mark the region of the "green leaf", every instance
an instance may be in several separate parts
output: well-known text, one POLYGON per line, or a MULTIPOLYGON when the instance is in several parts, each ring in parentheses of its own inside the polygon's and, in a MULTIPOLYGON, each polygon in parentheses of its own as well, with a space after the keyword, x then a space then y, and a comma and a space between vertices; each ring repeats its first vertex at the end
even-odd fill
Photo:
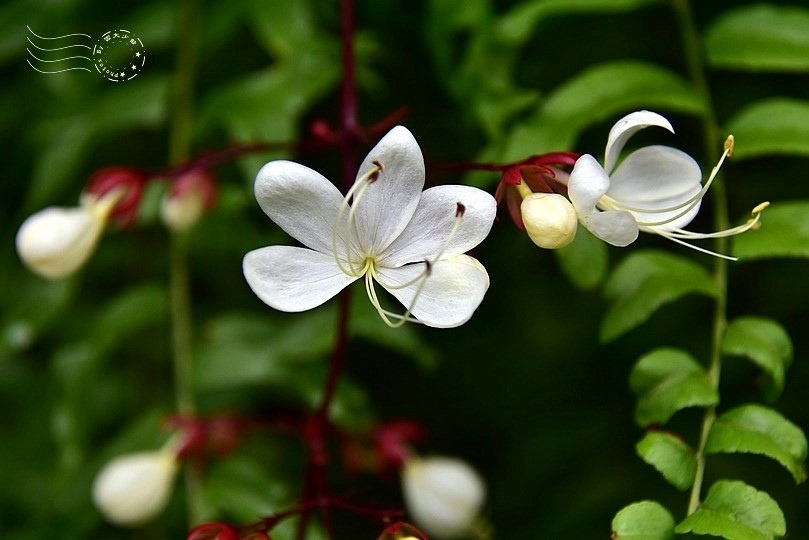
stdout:
POLYGON ((601 325, 601 341, 610 341, 629 331, 645 321, 661 306, 688 294, 698 294, 714 297, 719 293, 717 287, 707 270, 698 264, 680 256, 660 251, 647 250, 631 253, 615 269, 605 285, 604 295, 613 302, 601 325))
POLYGON ((630 372, 629 383, 631 392, 637 396, 648 392, 660 383, 670 377, 704 372, 702 365, 686 352, 676 348, 661 347, 647 353, 638 360, 630 372))
POLYGON ((434 368, 438 360, 435 350, 424 341, 414 325, 407 325, 397 328, 391 328, 382 322, 377 312, 369 302, 365 301, 352 302, 351 317, 351 336, 365 339, 389 350, 396 352, 413 359, 424 368, 434 368))
POLYGON ((313 40, 324 39, 326 36, 319 32, 315 25, 312 2, 249 2, 245 4, 248 10, 248 19, 256 34, 258 43, 268 51, 271 55, 279 57, 289 57, 302 52, 302 48, 313 40))
POLYGON ((675 522, 671 514, 665 507, 654 501, 641 501, 627 506, 620 510, 612 520, 612 540, 669 540, 674 538, 674 530, 675 522))
POLYGON ((715 483, 710 489, 704 501, 696 511, 676 526, 675 531, 679 534, 693 533, 717 536, 730 540, 773 540, 786 534, 786 524, 784 516, 778 504, 767 493, 758 490, 740 481, 721 480, 715 483))
POLYGON ((647 433, 636 445, 636 451, 643 460, 657 469, 664 477, 668 481, 677 488, 683 491, 690 488, 694 481, 696 468, 696 458, 693 449, 680 438, 670 433, 657 431, 647 433))
MULTIPOLYGON (((72 182, 82 187, 86 180, 74 177, 97 140, 137 127, 156 127, 165 117, 169 81, 168 76, 151 76, 129 81, 125 84, 114 86, 100 98, 88 103, 73 103, 78 111, 71 115, 41 124, 37 130, 37 137, 43 149, 36 159, 26 203, 27 208, 38 209, 50 203, 54 196, 72 182)), ((74 196, 77 202, 79 197, 78 188, 74 196)))
POLYGON ((677 411, 691 407, 706 407, 715 406, 719 401, 719 396, 706 373, 696 373, 666 379, 648 393, 640 397, 637 404, 635 419, 639 426, 644 427, 654 424, 665 424, 677 411))
POLYGON ((522 43, 532 35, 536 26, 542 19, 550 16, 571 13, 600 13, 623 12, 636 9, 659 2, 659 0, 533 0, 519 3, 502 18, 499 29, 504 38, 509 37, 516 42, 522 43))
POLYGON ((291 391, 300 399, 306 387, 303 380, 302 365, 326 356, 332 345, 334 312, 328 309, 319 309, 279 321, 270 317, 241 313, 232 313, 219 316, 207 325, 202 345, 195 353, 195 383, 200 391, 220 390, 261 385, 271 385, 291 391))
POLYGON ((110 302, 98 316, 98 321, 94 326, 95 344, 102 353, 119 346, 137 332, 150 326, 156 326, 160 324, 168 326, 169 318, 169 310, 168 297, 165 287, 153 284, 144 284, 126 291, 110 302))
POLYGON ((753 158, 766 155, 790 155, 809 156, 809 101, 784 98, 773 98, 754 102, 737 113, 725 125, 725 132, 735 135, 735 143, 733 159, 753 158))
POLYGON ((574 240, 571 244, 563 248, 554 250, 561 267, 568 279, 577 287, 584 290, 590 290, 596 288, 603 280, 608 268, 608 249, 606 243, 598 239, 583 227, 579 227, 574 240))
POLYGON ((775 6, 761 3, 729 11, 719 17, 706 32, 706 42, 707 54, 710 64, 715 67, 741 69, 757 71, 809 71, 809 10, 797 7, 775 6))
POLYGON ((700 365, 686 353, 677 349, 661 348, 653 351, 639 359, 630 373, 630 387, 635 394, 639 396, 635 413, 635 420, 642 428, 654 424, 664 424, 679 410, 695 406, 704 407, 715 406, 719 401, 719 396, 708 375, 700 365))
POLYGON ((256 520, 257 516, 266 516, 281 511, 291 498, 291 493, 282 478, 267 469, 266 463, 270 461, 271 466, 277 467, 280 456, 271 456, 269 461, 265 456, 261 465, 257 460, 246 457, 236 457, 216 462, 206 474, 205 491, 205 499, 215 510, 215 515, 224 512, 243 522, 251 522, 256 520))
POLYGON ((809 258, 809 201, 794 201, 790 202, 772 204, 763 214, 761 227, 757 230, 733 237, 733 244, 732 253, 741 259, 752 259, 786 257, 809 258))
POLYGON ((768 396, 773 399, 781 393, 784 383, 784 373, 791 363, 793 352, 792 343, 789 336, 781 325, 774 320, 758 317, 744 317, 733 320, 729 325, 726 331, 721 344, 721 350, 723 354, 747 357, 767 374, 771 381, 773 387, 768 396))
POLYGON ((704 450, 709 453, 752 453, 767 456, 777 461, 791 473, 796 483, 805 482, 806 474, 804 462, 807 456, 807 440, 802 430, 774 410, 759 405, 751 404, 738 407, 719 416, 712 428, 704 450))
POLYGON ((517 159, 538 153, 571 149, 582 130, 592 125, 613 119, 616 115, 640 108, 659 108, 700 115, 704 112, 704 106, 689 85, 677 74, 653 64, 634 60, 620 60, 597 65, 585 70, 551 92, 538 110, 525 121, 514 129, 507 143, 504 159, 517 159))

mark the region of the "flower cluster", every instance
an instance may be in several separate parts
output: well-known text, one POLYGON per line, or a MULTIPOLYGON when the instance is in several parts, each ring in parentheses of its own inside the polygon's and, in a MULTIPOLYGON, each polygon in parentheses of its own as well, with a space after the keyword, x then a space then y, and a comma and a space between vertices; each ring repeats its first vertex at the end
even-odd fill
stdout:
POLYGON ((504 175, 500 190, 511 188, 512 198, 517 193, 522 200, 518 225, 525 229, 537 245, 548 248, 564 247, 575 237, 578 222, 583 224, 592 234, 611 245, 623 247, 635 242, 640 231, 656 234, 699 251, 728 258, 693 245, 689 241, 735 235, 757 227, 763 210, 767 204, 758 205, 753 211, 753 217, 741 226, 710 233, 696 233, 682 229, 697 216, 702 201, 726 157, 732 154, 733 138, 729 137, 722 156, 703 186, 701 170, 693 158, 678 149, 659 145, 643 147, 631 153, 619 164, 620 153, 631 136, 646 127, 657 126, 673 132, 671 124, 661 115, 648 111, 636 111, 622 118, 612 127, 608 137, 603 167, 592 155, 586 154, 577 158, 570 174, 547 168, 539 172, 520 169, 516 180, 513 173, 504 175), (537 182, 537 176, 554 182, 537 182))
POLYGON ((16 238, 17 251, 22 261, 30 270, 48 279, 58 279, 68 276, 84 265, 94 251, 109 219, 115 217, 126 223, 131 223, 142 192, 143 176, 135 171, 119 167, 98 170, 91 178, 78 207, 48 207, 28 217, 19 228, 16 238))
MULTIPOLYGON (((148 176, 138 171, 123 167, 106 167, 95 172, 90 178, 77 207, 48 207, 29 216, 21 225, 16 236, 16 249, 23 263, 33 272, 48 279, 66 278, 81 268, 93 254, 109 222, 114 221, 124 227, 130 227, 136 222, 148 176)), ((215 181, 206 169, 194 169, 180 175, 172 181, 161 205, 161 216, 166 227, 175 232, 187 231, 198 221, 204 210, 210 209, 215 201, 215 181)))

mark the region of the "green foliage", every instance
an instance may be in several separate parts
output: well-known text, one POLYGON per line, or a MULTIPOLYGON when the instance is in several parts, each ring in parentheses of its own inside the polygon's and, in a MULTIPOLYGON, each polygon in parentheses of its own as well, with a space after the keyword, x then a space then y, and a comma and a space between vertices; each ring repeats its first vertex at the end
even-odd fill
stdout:
POLYGON ((602 341, 611 341, 641 324, 663 305, 688 294, 699 294, 711 297, 718 295, 717 286, 708 272, 700 265, 678 255, 659 251, 635 251, 618 264, 608 279, 604 287, 604 294, 611 304, 610 308, 603 320, 600 333, 602 341))
POLYGON ((627 506, 617 513, 612 522, 612 528, 613 534, 611 538, 615 540, 668 540, 674 538, 675 521, 668 510, 658 503, 653 501, 641 501, 627 506))
POLYGON ((561 267, 567 278, 578 287, 585 290, 595 289, 603 281, 608 269, 608 249, 606 244, 598 239, 583 227, 579 227, 573 242, 564 248, 554 250, 561 267))
POLYGON ((726 131, 734 135, 736 142, 733 159, 753 158, 768 155, 792 155, 809 156, 809 101, 783 98, 773 98, 755 102, 742 109, 727 122, 726 131))
POLYGON ((809 71, 809 10, 804 8, 758 4, 739 8, 724 13, 711 25, 706 34, 706 44, 708 59, 713 66, 720 68, 742 69, 761 71, 809 71))
POLYGON ((809 202, 803 201, 775 203, 768 208, 762 218, 765 225, 758 230, 733 238, 733 254, 744 260, 780 257, 786 257, 809 258, 809 202))
MULTIPOLYGON (((51 203, 53 195, 63 193, 68 185, 74 182, 83 162, 92 154, 93 148, 105 138, 115 136, 122 132, 140 128, 154 128, 165 120, 169 81, 167 76, 143 76, 112 89, 98 100, 88 92, 60 97, 68 104, 54 105, 53 117, 39 129, 35 136, 41 148, 31 178, 26 204, 28 209, 37 209, 51 203)), ((73 198, 78 203, 78 193, 73 198)))
POLYGON ((677 411, 690 407, 708 407, 716 405, 719 400, 719 395, 709 376, 698 362, 685 352, 676 349, 663 348, 652 351, 640 358, 630 373, 630 388, 638 398, 635 414, 635 420, 642 428, 654 424, 665 424, 677 411))
POLYGON ((223 314, 207 323, 204 336, 197 355, 195 373, 197 388, 201 391, 211 391, 252 386, 272 387, 277 391, 291 393, 291 397, 315 404, 316 397, 309 394, 317 385, 312 379, 311 368, 315 367, 317 374, 321 375, 320 360, 330 350, 333 340, 333 330, 330 324, 334 312, 319 310, 281 321, 266 316, 249 313, 223 314))
POLYGON ((672 485, 681 490, 686 490, 693 484, 696 470, 696 458, 694 450, 679 437, 671 433, 655 431, 650 431, 637 443, 636 448, 638 455, 645 461, 656 468, 672 485))
POLYGON ((617 60, 596 65, 583 71, 551 92, 533 114, 524 120, 513 130, 504 146, 505 156, 510 159, 537 153, 556 151, 572 147, 581 131, 593 124, 607 120, 623 112, 639 108, 655 107, 698 115, 703 113, 703 106, 697 95, 679 75, 659 66, 635 60, 617 60))
POLYGON ((253 459, 242 456, 234 456, 214 465, 208 473, 206 484, 206 498, 211 508, 220 509, 236 520, 243 522, 250 522, 257 516, 269 515, 283 510, 293 497, 286 484, 282 471, 268 470, 266 463, 280 464, 280 456, 264 456, 264 462, 260 463, 253 459))
POLYGON ((805 462, 807 455, 807 440, 802 430, 773 409, 751 404, 738 407, 724 413, 717 418, 708 437, 705 451, 709 453, 732 453, 736 452, 760 454, 774 459, 786 468, 792 475, 797 484, 806 480, 805 462))
POLYGON ((721 480, 712 485, 705 499, 697 510, 676 526, 675 531, 679 534, 690 533, 717 536, 730 540, 772 540, 786 535, 786 525, 784 516, 777 503, 767 494, 739 481, 721 480))
POLYGON ((779 395, 783 389, 785 371, 792 362, 793 350, 792 343, 788 335, 782 326, 774 320, 758 317, 742 317, 732 321, 727 328, 721 344, 722 353, 726 355, 744 356, 758 366, 769 378, 772 385, 768 392, 768 398, 773 399, 779 395))

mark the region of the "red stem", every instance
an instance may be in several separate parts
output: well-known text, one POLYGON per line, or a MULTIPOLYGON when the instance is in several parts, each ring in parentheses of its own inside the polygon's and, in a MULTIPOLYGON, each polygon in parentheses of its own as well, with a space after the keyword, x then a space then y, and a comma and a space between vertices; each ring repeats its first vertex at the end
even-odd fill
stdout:
MULTIPOLYGON (((329 365, 329 369, 320 405, 308 423, 306 431, 307 455, 307 464, 301 503, 315 501, 322 515, 327 538, 333 537, 328 504, 317 504, 329 500, 325 467, 328 461, 327 438, 330 428, 328 414, 345 361, 348 336, 348 325, 350 301, 350 289, 346 288, 340 293, 336 338, 329 365)), ((354 9, 354 0, 341 0, 342 16, 341 37, 342 49, 342 73, 340 104, 340 146, 343 183, 347 191, 353 182, 357 171, 356 153, 358 138, 357 99, 355 81, 355 64, 353 43, 355 30, 354 9)), ((298 540, 304 539, 312 508, 302 511, 296 534, 298 540)))

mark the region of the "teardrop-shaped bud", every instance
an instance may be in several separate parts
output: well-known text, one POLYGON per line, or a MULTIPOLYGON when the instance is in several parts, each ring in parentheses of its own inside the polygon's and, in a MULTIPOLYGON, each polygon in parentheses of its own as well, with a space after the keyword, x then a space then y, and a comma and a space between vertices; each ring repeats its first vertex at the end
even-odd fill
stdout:
POLYGON ((18 254, 25 265, 34 272, 49 279, 57 279, 66 277, 83 266, 93 253, 100 237, 105 228, 110 212, 119 195, 114 193, 99 199, 89 195, 85 195, 80 206, 71 208, 49 207, 30 216, 23 222, 16 236, 16 246, 18 254))
POLYGON ((93 500, 96 506, 108 521, 121 526, 134 526, 146 522, 155 517, 165 509, 171 497, 174 477, 179 466, 172 452, 162 450, 128 454, 120 456, 107 463, 96 476, 93 487, 93 500))
POLYGON ((469 532, 479 514, 485 498, 485 485, 479 474, 467 463, 457 458, 434 456, 423 458, 412 458, 405 463, 402 472, 404 498, 409 513, 417 525, 432 537, 443 539, 457 538, 469 532))

